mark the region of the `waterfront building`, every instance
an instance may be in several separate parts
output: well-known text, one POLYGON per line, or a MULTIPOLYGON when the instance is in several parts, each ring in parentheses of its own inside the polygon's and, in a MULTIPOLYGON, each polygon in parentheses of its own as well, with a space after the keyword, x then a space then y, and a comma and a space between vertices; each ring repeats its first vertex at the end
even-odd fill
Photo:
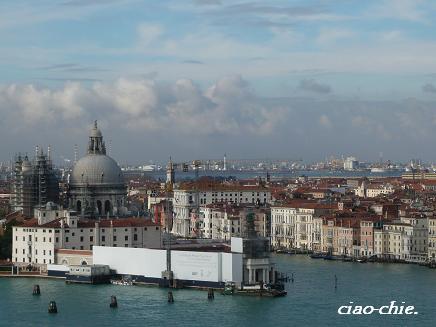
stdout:
POLYGON ((412 233, 410 250, 410 254, 409 258, 406 258, 406 261, 417 262, 423 262, 427 260, 428 256, 429 221, 428 217, 422 214, 419 214, 408 217, 400 217, 400 222, 411 225, 413 228, 412 233))
POLYGON ((432 216, 428 217, 428 257, 430 261, 436 261, 436 216, 432 216))
POLYGON ((77 161, 71 173, 68 194, 70 208, 76 211, 82 216, 99 217, 115 216, 127 214, 126 202, 127 189, 122 172, 116 161, 106 154, 106 149, 102 134, 95 121, 90 133, 87 152, 86 156, 77 161))
POLYGON ((298 249, 307 250, 313 250, 314 243, 318 244, 314 247, 319 247, 319 242, 321 239, 321 232, 322 230, 319 219, 316 225, 314 223, 314 218, 332 212, 338 205, 321 204, 310 202, 306 203, 297 201, 294 203, 285 204, 271 207, 271 238, 272 246, 276 248, 298 249))
POLYGON ((386 222, 381 229, 376 229, 374 232, 374 255, 383 259, 390 259, 405 260, 410 258, 411 248, 412 248, 413 226, 409 224, 397 222, 386 222))
POLYGON ((367 257, 371 257, 374 253, 374 230, 377 225, 378 227, 378 222, 376 221, 364 219, 360 221, 360 256, 367 257))
POLYGON ((80 219, 77 213, 72 210, 46 209, 35 209, 37 218, 30 219, 18 226, 13 226, 12 260, 17 264, 33 264, 40 265, 56 263, 65 264, 56 260, 56 254, 60 249, 81 250, 92 250, 94 245, 116 247, 159 248, 162 242, 161 235, 161 226, 155 224, 150 220, 142 218, 131 218, 88 220, 80 219))
POLYGON ((228 240, 232 237, 239 237, 246 234, 248 224, 246 218, 249 214, 253 214, 254 220, 254 228, 257 235, 263 237, 270 237, 270 208, 267 206, 254 206, 250 204, 236 204, 216 203, 200 207, 200 219, 196 228, 196 236, 203 238, 207 238, 224 240, 228 240))
POLYGON ((220 203, 239 204, 267 204, 271 203, 271 193, 269 189, 261 185, 248 185, 226 184, 213 182, 207 183, 196 182, 183 184, 174 190, 173 200, 174 214, 173 233, 183 237, 188 237, 195 234, 196 224, 200 217, 199 211, 201 206, 206 206, 210 204, 220 203))
POLYGON ((335 255, 350 256, 356 257, 360 256, 360 221, 356 219, 340 219, 338 220, 334 220, 333 236, 332 247, 332 253, 335 255))

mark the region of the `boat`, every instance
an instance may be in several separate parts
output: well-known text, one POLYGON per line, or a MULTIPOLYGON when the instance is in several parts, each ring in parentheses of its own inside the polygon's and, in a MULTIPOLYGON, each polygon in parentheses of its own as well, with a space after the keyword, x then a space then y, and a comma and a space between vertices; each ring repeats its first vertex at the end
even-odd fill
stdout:
POLYGON ((237 289, 234 283, 226 283, 222 295, 244 295, 249 296, 272 297, 279 297, 287 295, 287 291, 284 290, 284 286, 280 284, 274 285, 266 284, 244 285, 241 289, 237 289))
POLYGON ((326 254, 320 253, 314 253, 309 256, 313 259, 324 259, 326 256, 326 254))
POLYGON ((365 263, 369 260, 367 258, 361 257, 363 258, 358 258, 356 261, 360 263, 365 263))
POLYGON ((129 278, 124 278, 122 279, 111 279, 110 283, 114 285, 128 286, 132 286, 133 285, 133 281, 129 278))

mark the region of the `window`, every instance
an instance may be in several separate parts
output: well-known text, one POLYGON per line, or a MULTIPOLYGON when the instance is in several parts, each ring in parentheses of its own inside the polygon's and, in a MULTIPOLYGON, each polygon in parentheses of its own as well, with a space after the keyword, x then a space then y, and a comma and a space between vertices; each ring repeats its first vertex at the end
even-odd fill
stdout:
POLYGON ((69 242, 69 238, 67 236, 65 239, 66 242, 69 242))
POLYGON ((75 235, 74 231, 72 234, 73 238, 75 235))
POLYGON ((80 238, 80 242, 83 242, 84 239, 82 235, 80 238))
POLYGON ((59 238, 57 236, 56 238, 56 243, 60 242, 59 241, 59 238))
POLYGON ((126 227, 125 230, 126 233, 128 231, 126 227))
POLYGON ((115 236, 113 236, 113 241, 116 241, 117 239, 117 237, 115 236))
POLYGON ((93 236, 90 236, 90 242, 93 242, 93 236))
POLYGON ((102 242, 105 242, 105 236, 102 236, 102 242))
POLYGON ((159 230, 159 227, 156 227, 156 230, 159 230))
POLYGON ((145 227, 144 230, 147 231, 147 227, 145 227))
POLYGON ((46 250, 43 250, 43 255, 46 255, 46 250))
POLYGON ((138 237, 138 235, 136 234, 134 234, 134 241, 137 241, 138 237))
POLYGON ((128 236, 126 234, 125 239, 125 241, 128 241, 128 236))
POLYGON ((105 229, 102 229, 102 233, 106 232, 105 231, 105 229))
POLYGON ((125 247, 128 247, 128 244, 125 244, 125 247))

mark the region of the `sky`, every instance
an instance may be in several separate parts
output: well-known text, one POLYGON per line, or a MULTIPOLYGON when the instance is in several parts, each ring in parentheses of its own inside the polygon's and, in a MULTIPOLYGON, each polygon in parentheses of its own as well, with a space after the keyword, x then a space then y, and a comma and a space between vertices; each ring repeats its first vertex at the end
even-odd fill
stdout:
POLYGON ((330 156, 354 156, 363 161, 377 160, 382 152, 385 159, 403 162, 416 157, 426 161, 436 161, 436 5, 435 1, 413 0, 385 0, 371 1, 349 0, 270 0, 266 1, 196 0, 149 1, 141 0, 0 0, 0 161, 8 162, 16 152, 33 153, 35 145, 51 148, 55 161, 74 158, 74 144, 78 144, 80 156, 85 152, 88 132, 94 120, 98 121, 107 143, 111 143, 111 154, 118 162, 134 164, 165 161, 171 156, 177 161, 221 158, 225 152, 228 158, 282 158, 318 161, 330 156))

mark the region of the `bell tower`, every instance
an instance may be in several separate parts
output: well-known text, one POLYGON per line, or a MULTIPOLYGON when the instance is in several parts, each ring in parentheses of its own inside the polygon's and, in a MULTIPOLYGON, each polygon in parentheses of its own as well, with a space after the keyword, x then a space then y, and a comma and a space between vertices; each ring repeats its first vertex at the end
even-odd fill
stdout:
POLYGON ((91 132, 89 138, 88 150, 87 153, 90 154, 101 154, 105 155, 106 153, 105 143, 104 143, 102 134, 97 125, 97 119, 94 123, 94 127, 91 130, 91 132))

